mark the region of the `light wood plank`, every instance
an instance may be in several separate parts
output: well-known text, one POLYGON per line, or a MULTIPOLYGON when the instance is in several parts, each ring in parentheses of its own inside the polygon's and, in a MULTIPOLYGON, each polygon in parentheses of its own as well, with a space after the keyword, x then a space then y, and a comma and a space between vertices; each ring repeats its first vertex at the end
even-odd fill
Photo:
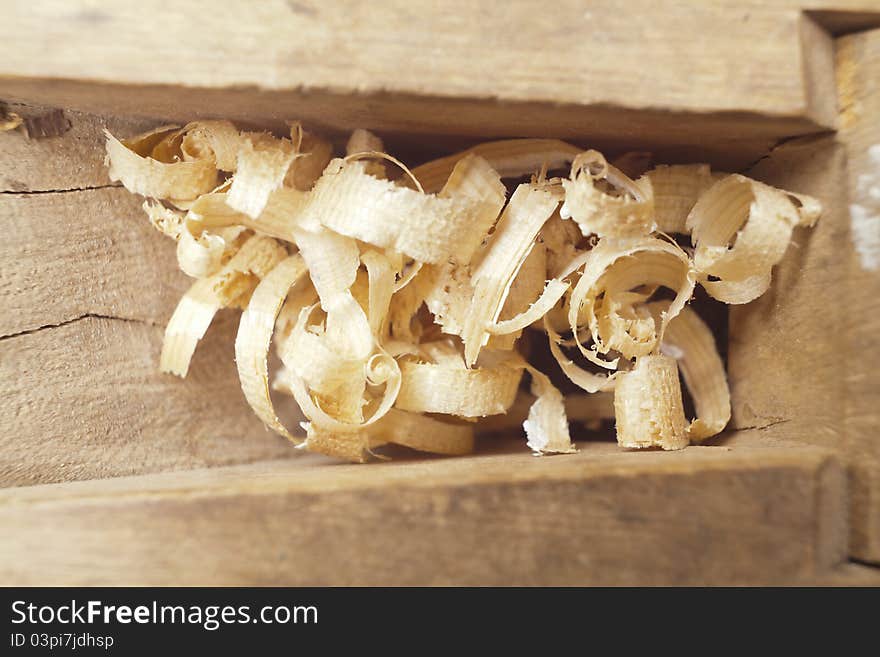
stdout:
POLYGON ((880 29, 844 37, 838 41, 837 64, 841 114, 840 140, 845 144, 849 165, 848 189, 851 203, 848 261, 848 291, 849 311, 846 315, 849 358, 847 365, 846 425, 848 446, 855 468, 853 513, 854 517, 853 552, 858 558, 880 563, 880 413, 876 404, 880 396, 880 373, 877 368, 880 357, 880 230, 880 75, 880 29))
POLYGON ((805 140, 786 144, 757 165, 753 173, 774 185, 818 195, 827 209, 816 230, 796 232, 795 245, 775 273, 772 291, 751 305, 732 309, 730 370, 734 397, 734 422, 737 427, 770 426, 789 437, 840 449, 850 465, 852 512, 852 555, 862 560, 880 562, 880 420, 876 409, 880 380, 876 371, 880 284, 879 272, 870 266, 874 255, 880 268, 880 252, 870 246, 880 244, 876 204, 871 215, 870 184, 858 186, 859 177, 876 175, 880 164, 872 161, 867 149, 880 141, 880 87, 876 73, 880 60, 880 31, 872 31, 840 39, 837 65, 842 116, 839 139, 805 140), (847 196, 852 204, 864 206, 869 212, 849 211, 847 196))
POLYGON ((826 451, 804 446, 695 447, 678 453, 624 453, 611 444, 589 443, 576 456, 535 458, 521 450, 515 454, 392 462, 368 467, 347 465, 310 467, 311 459, 123 479, 44 486, 0 492, 0 523, 17 531, 0 533, 0 579, 9 584, 252 584, 300 585, 395 584, 672 584, 797 582, 832 570, 845 552, 845 531, 839 531, 844 487, 840 469, 826 451))
POLYGON ((184 381, 157 371, 163 329, 140 322, 87 317, 58 327, 0 340, 0 381, 4 382, 0 402, 0 486, 95 478, 290 457, 294 451, 290 444, 266 430, 248 409, 240 390, 233 361, 233 340, 238 318, 230 312, 213 327, 197 353, 189 377, 184 381))
MULTIPOLYGON (((99 117, 66 109, 63 114, 70 126, 68 131, 57 137, 36 139, 27 137, 22 129, 0 133, 0 192, 29 192, 79 190, 110 185, 104 162, 104 128, 121 137, 132 136, 156 126, 156 121, 143 119, 99 117)), ((41 117, 51 112, 53 108, 12 103, 8 108, 25 119, 41 117)))
MULTIPOLYGON (((222 13, 208 0, 171 5, 160 0, 133 3, 117 0, 99 4, 39 0, 7 8, 0 36, 9 48, 1 69, 4 77, 93 80, 117 83, 211 88, 252 87, 266 90, 321 89, 523 101, 685 109, 696 111, 747 111, 798 116, 813 109, 802 85, 797 10, 767 3, 748 12, 731 3, 679 2, 664 5, 638 0, 622 8, 618 2, 561 2, 551 11, 536 11, 533 3, 515 1, 498 8, 462 0, 444 3, 387 1, 367 6, 353 0, 316 3, 311 0, 225 3, 222 13), (737 66, 745 57, 742 42, 750 42, 748 65, 737 66), (766 63, 758 79, 751 72, 766 63)), ((834 120, 822 111, 821 120, 834 120)))
POLYGON ((164 326, 181 296, 193 282, 178 269, 174 242, 151 227, 141 207, 142 199, 120 187, 94 190, 49 193, 0 195, 0 221, 5 237, 0 244, 0 258, 6 265, 0 271, 0 298, 4 312, 0 314, 0 336, 6 336, 68 321, 89 314, 139 320, 164 326))
POLYGON ((729 372, 732 394, 733 425, 739 429, 774 426, 792 436, 803 435, 803 440, 819 445, 843 447, 843 405, 845 392, 842 378, 845 344, 843 337, 846 321, 842 296, 847 286, 847 266, 840 249, 849 242, 847 206, 841 192, 846 186, 846 164, 844 150, 831 136, 790 142, 775 150, 750 171, 750 175, 784 189, 814 195, 823 203, 824 213, 815 228, 796 229, 786 256, 773 272, 773 283, 769 291, 748 305, 730 307, 729 372))
POLYGON ((548 136, 585 140, 599 148, 648 148, 664 152, 664 160, 689 160, 699 148, 727 167, 741 167, 758 158, 776 139, 831 128, 836 120, 829 38, 797 9, 797 3, 672 2, 662 5, 644 0, 633 3, 568 1, 556 4, 553 11, 536 11, 533 3, 518 1, 496 7, 478 3, 383 2, 367 6, 348 0, 317 4, 311 1, 228 2, 220 13, 208 1, 173 5, 155 0, 93 4, 40 0, 6 11, 0 35, 9 52, 0 64, 0 95, 108 114, 159 116, 181 121, 210 115, 280 128, 286 119, 301 118, 314 129, 338 133, 360 126, 386 133, 395 149, 411 135, 451 134, 459 137, 548 136))

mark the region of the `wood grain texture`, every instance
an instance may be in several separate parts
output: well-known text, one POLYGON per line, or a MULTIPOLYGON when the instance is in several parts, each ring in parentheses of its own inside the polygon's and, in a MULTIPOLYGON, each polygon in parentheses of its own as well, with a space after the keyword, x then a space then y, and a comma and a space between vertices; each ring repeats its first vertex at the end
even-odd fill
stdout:
POLYGON ((98 478, 293 456, 292 445, 265 430, 247 407, 239 388, 233 358, 233 341, 238 318, 231 311, 212 328, 196 355, 189 377, 184 381, 157 371, 163 329, 137 321, 86 317, 58 327, 0 340, 0 378, 4 389, 0 400, 0 486, 21 485, 55 481, 98 478))
MULTIPOLYGON (((110 182, 104 162, 104 127, 121 137, 132 136, 156 123, 129 119, 105 119, 74 112, 64 113, 71 128, 61 136, 43 139, 28 138, 21 130, 0 133, 0 224, 5 238, 0 243, 0 262, 9 263, 0 270, 0 337, 66 322, 88 314, 139 320, 163 326, 192 280, 178 271, 174 243, 151 227, 141 207, 143 200, 110 182)), ((52 108, 16 105, 9 108, 26 119, 46 115, 52 108)))
POLYGON ((748 173, 754 177, 784 189, 813 195, 823 203, 823 215, 815 228, 796 228, 784 259, 773 271, 773 283, 767 293, 749 304, 730 307, 728 366, 732 397, 733 426, 739 429, 777 425, 788 434, 818 445, 843 447, 843 407, 845 391, 842 380, 845 320, 841 295, 847 286, 845 259, 841 257, 841 245, 849 243, 848 212, 842 191, 846 188, 846 163, 844 149, 831 137, 791 141, 776 149, 748 173))
POLYGON ((0 579, 9 584, 273 584, 277 585, 420 584, 616 584, 791 583, 809 581, 839 565, 847 546, 838 518, 845 517, 842 472, 827 451, 805 446, 694 447, 678 453, 626 453, 609 444, 589 443, 575 456, 537 459, 526 453, 391 462, 371 467, 327 464, 319 458, 120 479, 0 491, 0 523, 17 531, 0 533, 0 579))
MULTIPOLYGON (((824 212, 816 227, 796 229, 786 256, 773 272, 773 282, 768 292, 747 306, 730 306, 728 364, 732 401, 732 425, 739 430, 754 428, 779 437, 837 449, 847 464, 858 463, 877 441, 877 431, 853 434, 845 424, 848 387, 845 379, 852 357, 846 336, 854 321, 865 321, 860 306, 849 305, 850 218, 846 198, 848 175, 845 149, 834 137, 795 140, 777 148, 751 170, 750 175, 781 188, 817 196, 824 205, 824 212)), ((865 513, 852 513, 851 538, 854 549, 872 522, 865 513)), ((850 469, 853 510, 860 508, 858 499, 866 484, 861 471, 850 469)))
MULTIPOLYGON (((536 12, 533 3, 514 1, 502 8, 459 0, 443 3, 389 1, 367 5, 351 0, 318 3, 311 0, 225 3, 221 13, 208 1, 171 5, 162 1, 86 3, 40 0, 8 8, 0 36, 9 47, 1 67, 3 77, 91 80, 119 83, 211 88, 252 87, 268 90, 320 89, 350 93, 386 92, 438 96, 491 98, 503 101, 539 101, 641 108, 652 107, 698 111, 743 111, 807 117, 815 110, 803 86, 798 10, 767 2, 748 11, 731 2, 668 2, 658 11, 658 3, 637 0, 626 7, 611 1, 558 3, 553 12, 536 12), (751 43, 748 66, 740 66, 743 42, 751 43), (760 81, 751 74, 763 64, 760 81)), ((815 119, 832 123, 835 117, 821 110, 815 119)))
MULTIPOLYGON (((403 461, 360 468, 314 458, 290 459, 290 447, 264 431, 243 405, 232 363, 232 315, 210 333, 185 384, 156 371, 162 326, 185 280, 173 264, 173 246, 149 229, 132 196, 105 186, 99 135, 105 120, 71 112, 72 130, 61 137, 41 141, 0 134, 0 193, 0 219, 9 237, 0 251, 15 266, 0 274, 3 333, 25 333, 0 340, 0 486, 116 476, 278 458, 246 465, 17 489, 0 493, 0 536, 0 581, 23 584, 714 584, 870 581, 871 572, 839 569, 847 551, 846 476, 829 450, 776 442, 780 435, 838 449, 854 441, 842 433, 845 389, 820 383, 839 379, 840 363, 819 340, 844 333, 845 317, 815 310, 839 307, 830 285, 847 277, 830 245, 845 243, 848 219, 838 193, 846 178, 844 152, 829 138, 794 141, 776 150, 754 170, 770 182, 820 196, 830 210, 814 233, 799 233, 771 291, 754 310, 733 313, 731 371, 738 436, 722 447, 698 447, 675 454, 618 452, 613 445, 587 443, 579 456, 535 459, 525 453, 403 461), (64 256, 47 268, 42 257, 58 243, 64 256), (62 283, 68 289, 61 299, 51 291, 62 283)), ((496 12, 483 4, 309 2, 232 3, 193 19, 206 2, 174 6, 157 31, 158 1, 93 3, 41 0, 4 12, 0 41, 8 46, 0 63, 0 98, 45 102, 97 112, 179 120, 221 116, 277 129, 290 117, 335 135, 360 126, 383 133, 392 151, 451 150, 476 138, 553 135, 608 150, 653 149, 666 161, 710 160, 716 166, 736 169, 754 161, 780 139, 830 129, 836 118, 828 21, 867 23, 874 5, 863 2, 732 1, 655 3, 563 2, 548 13, 517 1, 496 12)), ((877 519, 873 472, 853 468, 853 544, 872 545, 877 519)), ((114 131, 131 134, 153 121, 107 119, 114 131)))
POLYGON ((849 312, 845 314, 847 325, 847 350, 845 424, 847 436, 847 450, 853 461, 853 554, 861 559, 880 563, 880 411, 877 404, 880 397, 880 346, 877 339, 880 333, 880 194, 880 29, 844 37, 838 41, 837 64, 841 111, 839 138, 845 145, 849 163, 850 231, 845 237, 847 262, 849 312))
MULTIPOLYGON (((779 436, 838 449, 850 468, 852 556, 867 561, 880 561, 880 420, 876 410, 880 381, 876 371, 880 281, 877 271, 866 270, 854 239, 847 197, 856 194, 856 180, 872 166, 865 150, 880 139, 876 110, 864 105, 863 98, 843 95, 843 126, 839 138, 802 139, 784 144, 755 166, 750 174, 771 184, 820 197, 826 210, 815 229, 797 229, 785 259, 774 271, 774 282, 768 293, 749 305, 730 307, 729 371, 732 391, 733 423, 736 428, 771 427, 779 436), (866 126, 857 128, 856 112, 866 126)), ((880 107, 876 85, 877 55, 864 58, 866 78, 873 89, 875 107, 880 107)), ((844 89, 851 89, 856 71, 845 64, 841 69, 844 89)))
POLYGON ((784 135, 816 132, 817 125, 797 119, 735 113, 683 114, 666 110, 571 105, 540 102, 504 102, 483 98, 434 96, 383 92, 372 94, 313 91, 298 93, 258 90, 184 88, 166 85, 127 87, 72 81, 1 80, 0 98, 16 97, 68 107, 80 107, 90 112, 162 117, 167 121, 182 123, 197 118, 226 118, 244 125, 285 132, 285 123, 293 117, 341 146, 352 129, 362 126, 382 135, 387 148, 412 166, 489 139, 516 137, 562 138, 584 147, 598 148, 611 155, 633 150, 651 150, 664 162, 708 161, 726 170, 741 170, 762 156, 784 135))
MULTIPOLYGON (((133 4, 120 0, 99 5, 41 0, 6 11, 0 34, 9 51, 0 64, 0 95, 108 114, 159 116, 177 120, 216 116, 280 128, 285 119, 300 118, 315 129, 338 133, 360 126, 382 132, 395 148, 413 135, 455 135, 459 137, 546 136, 585 140, 602 149, 648 148, 663 152, 665 160, 688 160, 700 148, 719 164, 737 169, 755 160, 780 138, 828 129, 835 124, 832 63, 826 37, 798 7, 812 3, 699 1, 657 3, 642 0, 622 6, 613 1, 556 3, 552 12, 535 11, 534 4, 520 0, 500 6, 468 2, 324 2, 275 0, 262 3, 228 2, 220 13, 208 1, 173 5, 155 0, 133 4)), ((823 4, 865 10, 864 2, 823 4)))
MULTIPOLYGON (((64 109, 64 115, 71 128, 59 137, 35 139, 27 137, 22 129, 0 133, 0 192, 32 192, 82 190, 109 185, 104 159, 104 128, 121 137, 131 136, 155 127, 157 121, 146 119, 100 117, 64 109)), ((26 120, 48 115, 53 108, 12 103, 8 108, 26 120)))
POLYGON ((178 270, 174 241, 163 236, 150 225, 141 207, 143 200, 122 188, 47 193, 0 195, 0 221, 5 237, 0 244, 0 260, 7 264, 0 270, 0 337, 62 323, 89 314, 139 320, 164 327, 178 300, 193 282, 178 270))

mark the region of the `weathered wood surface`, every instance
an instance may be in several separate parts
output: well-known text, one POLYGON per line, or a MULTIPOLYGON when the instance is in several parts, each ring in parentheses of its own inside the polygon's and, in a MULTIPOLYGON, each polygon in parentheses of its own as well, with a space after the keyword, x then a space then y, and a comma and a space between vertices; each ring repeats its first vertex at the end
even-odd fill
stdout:
MULTIPOLYGON (((17 132, 0 133, 0 223, 4 236, 0 248, 0 378, 0 485, 18 485, 244 462, 293 455, 291 446, 267 432, 248 410, 238 386, 232 347, 237 316, 231 312, 211 330, 197 352, 195 370, 186 382, 157 371, 163 328, 190 280, 177 269, 174 244, 151 227, 140 207, 141 200, 119 187, 110 186, 103 163, 102 119, 68 112, 71 129, 57 138, 29 139, 17 132)), ((123 135, 148 127, 144 123, 111 119, 105 124, 123 135)), ((12 107, 24 116, 40 115, 45 108, 12 107)))
POLYGON ((96 478, 233 463, 292 456, 292 445, 265 430, 251 414, 238 387, 232 348, 237 321, 232 313, 218 321, 195 356, 193 369, 185 382, 157 370, 163 329, 143 322, 87 317, 60 326, 0 340, 0 381, 4 382, 0 402, 0 486, 96 478))
POLYGON ((845 327, 843 294, 847 287, 847 268, 840 247, 849 242, 849 218, 845 194, 847 179, 846 159, 843 147, 830 136, 792 141, 774 150, 748 173, 782 189, 811 194, 823 202, 824 213, 815 227, 796 229, 784 260, 773 270, 773 284, 765 294, 749 304, 730 307, 728 366, 732 395, 733 426, 739 429, 771 427, 815 444, 840 447, 843 443, 843 407, 845 392, 842 380, 845 349, 843 334, 845 327), (840 340, 835 352, 834 339, 840 340))
MULTIPOLYGON (((104 141, 102 132, 105 128, 118 135, 129 136, 148 130, 158 125, 155 119, 118 118, 110 116, 97 116, 65 109, 63 113, 70 128, 57 138, 28 138, 22 129, 0 134, 0 193, 59 192, 86 190, 110 185, 104 160, 104 141)), ((53 108, 11 103, 8 109, 27 119, 38 119, 50 113, 53 108)))
POLYGON ((155 325, 164 325, 179 299, 192 282, 178 271, 174 242, 160 235, 149 223, 141 207, 142 200, 120 187, 90 190, 27 194, 4 194, 0 199, 0 220, 5 236, 0 245, 0 260, 7 264, 0 271, 0 294, 3 310, 0 316, 0 335, 7 336, 69 321, 90 314, 143 321, 155 325))
POLYGON ((753 161, 778 139, 832 128, 836 122, 830 37, 802 9, 825 9, 826 16, 860 16, 861 25, 872 20, 872 2, 743 2, 728 0, 657 3, 648 0, 626 3, 564 1, 545 12, 524 1, 489 6, 464 0, 449 3, 405 2, 362 3, 345 0, 317 3, 311 1, 227 2, 219 13, 211 2, 169 3, 157 1, 92 3, 41 0, 5 9, 0 35, 7 48, 0 65, 0 95, 108 114, 159 116, 179 120, 215 116, 278 126, 286 119, 299 118, 318 130, 341 131, 364 126, 387 134, 395 148, 407 134, 451 134, 459 137, 544 136, 584 139, 599 147, 637 147, 667 150, 667 159, 690 159, 699 149, 731 167, 753 161))
POLYGON ((579 455, 536 459, 518 447, 517 453, 454 459, 399 460, 372 466, 329 465, 320 457, 101 481, 29 487, 0 492, 0 524, 16 531, 0 533, 0 580, 8 584, 300 585, 397 584, 695 584, 800 583, 831 574, 846 553, 845 485, 841 470, 828 451, 806 446, 739 442, 730 447, 697 447, 675 453, 626 453, 607 443, 586 443, 579 455))
MULTIPOLYGON (((111 183, 104 164, 103 127, 127 137, 155 124, 130 119, 104 119, 69 111, 64 113, 70 129, 60 136, 42 139, 27 138, 21 130, 0 133, 0 220, 5 238, 0 243, 0 261, 7 263, 0 271, 0 338, 93 314, 164 325, 190 281, 177 268, 174 244, 151 227, 140 206, 144 200, 111 183)), ((14 105, 9 109, 28 119, 45 115, 49 108, 14 105)))
POLYGON ((848 308, 842 315, 847 324, 847 347, 845 423, 848 453, 851 457, 854 471, 852 553, 859 558, 880 563, 880 386, 880 231, 880 29, 844 37, 838 41, 837 64, 841 112, 839 137, 845 145, 849 164, 850 230, 843 243, 847 244, 848 308))
POLYGON ((841 450, 850 469, 852 555, 862 560, 880 562, 880 417, 876 411, 880 390, 878 336, 880 311, 880 211, 869 190, 880 188, 880 146, 874 160, 868 149, 880 141, 880 30, 841 38, 838 59, 842 118, 839 136, 797 140, 780 146, 753 168, 751 174, 772 184, 820 197, 826 210, 816 228, 797 230, 786 258, 774 272, 774 284, 768 293, 749 305, 731 308, 729 366, 733 397, 733 419, 735 428, 771 428, 777 435, 841 450))
POLYGON ((877 359, 851 352, 847 337, 854 324, 871 320, 863 302, 851 306, 849 294, 862 292, 850 277, 850 215, 847 203, 848 171, 845 148, 833 136, 789 142, 771 152, 750 174, 785 189, 812 194, 821 200, 826 211, 813 229, 797 229, 786 257, 773 271, 773 284, 767 293, 748 305, 731 307, 728 364, 732 395, 733 426, 739 429, 756 428, 772 435, 837 449, 849 467, 851 502, 851 541, 854 555, 866 558, 861 539, 876 524, 870 504, 874 493, 865 474, 865 459, 877 450, 878 430, 852 431, 847 422, 849 397, 852 392, 845 378, 850 367, 861 368, 877 359))

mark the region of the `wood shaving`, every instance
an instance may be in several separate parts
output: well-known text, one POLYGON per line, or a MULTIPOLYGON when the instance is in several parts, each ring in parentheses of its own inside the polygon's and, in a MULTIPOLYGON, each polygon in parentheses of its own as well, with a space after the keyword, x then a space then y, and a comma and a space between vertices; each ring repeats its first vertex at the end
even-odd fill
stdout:
POLYGON ((523 428, 528 446, 537 454, 574 452, 570 421, 597 428, 604 419, 616 418, 618 441, 623 447, 679 449, 722 432, 731 416, 727 379, 710 330, 687 305, 697 283, 726 303, 745 303, 764 293, 797 225, 813 225, 822 210, 816 199, 779 190, 739 175, 715 174, 706 164, 647 167, 651 156, 639 152, 616 160, 635 180, 597 153, 552 139, 492 141, 409 170, 386 152, 380 137, 361 129, 351 134, 344 157, 333 158, 333 146, 293 122, 288 137, 242 131, 224 120, 161 128, 121 141, 107 133, 109 177, 147 198, 143 209, 155 228, 176 241, 180 268, 196 280, 180 302, 166 329, 160 368, 185 377, 193 354, 217 312, 226 307, 243 309, 234 351, 244 397, 265 425, 305 449, 361 463, 386 443, 446 455, 468 454, 478 434, 523 428), (530 359, 525 334, 545 339, 561 372, 585 392, 566 396, 530 359), (292 395, 306 419, 299 432, 283 426, 269 389, 292 395), (693 399, 697 417, 688 422, 684 414, 679 371, 693 399), (273 342, 283 366, 270 379, 268 356, 273 342), (691 235, 693 254, 668 237, 673 233, 691 235), (530 177, 509 192, 503 180, 530 177))

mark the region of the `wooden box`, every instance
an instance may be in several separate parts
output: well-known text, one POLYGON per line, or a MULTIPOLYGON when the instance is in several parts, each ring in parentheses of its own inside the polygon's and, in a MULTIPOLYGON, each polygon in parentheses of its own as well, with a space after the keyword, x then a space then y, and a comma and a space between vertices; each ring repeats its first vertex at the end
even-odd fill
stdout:
POLYGON ((0 100, 31 122, 29 130, 0 133, 0 460, 0 584, 880 584, 880 346, 880 211, 870 185, 880 185, 880 127, 880 8, 871 0, 717 0, 713 2, 559 2, 548 12, 531 3, 323 2, 208 3, 32 1, 4 7, 0 30, 0 100), (143 220, 138 199, 109 181, 103 166, 102 128, 131 135, 160 122, 222 117, 273 129, 292 117, 338 138, 358 126, 384 135, 390 149, 412 163, 489 137, 554 136, 609 151, 651 150, 661 162, 703 161, 820 198, 827 211, 815 230, 798 232, 766 295, 730 312, 728 356, 734 415, 729 432, 705 445, 670 454, 621 452, 613 443, 583 442, 577 455, 533 459, 522 445, 500 445, 464 459, 415 458, 357 467, 297 454, 249 413, 238 389, 232 359, 233 315, 213 327, 185 383, 157 371, 162 329, 186 284, 169 245, 143 220), (41 137, 46 120, 58 126, 41 137))

